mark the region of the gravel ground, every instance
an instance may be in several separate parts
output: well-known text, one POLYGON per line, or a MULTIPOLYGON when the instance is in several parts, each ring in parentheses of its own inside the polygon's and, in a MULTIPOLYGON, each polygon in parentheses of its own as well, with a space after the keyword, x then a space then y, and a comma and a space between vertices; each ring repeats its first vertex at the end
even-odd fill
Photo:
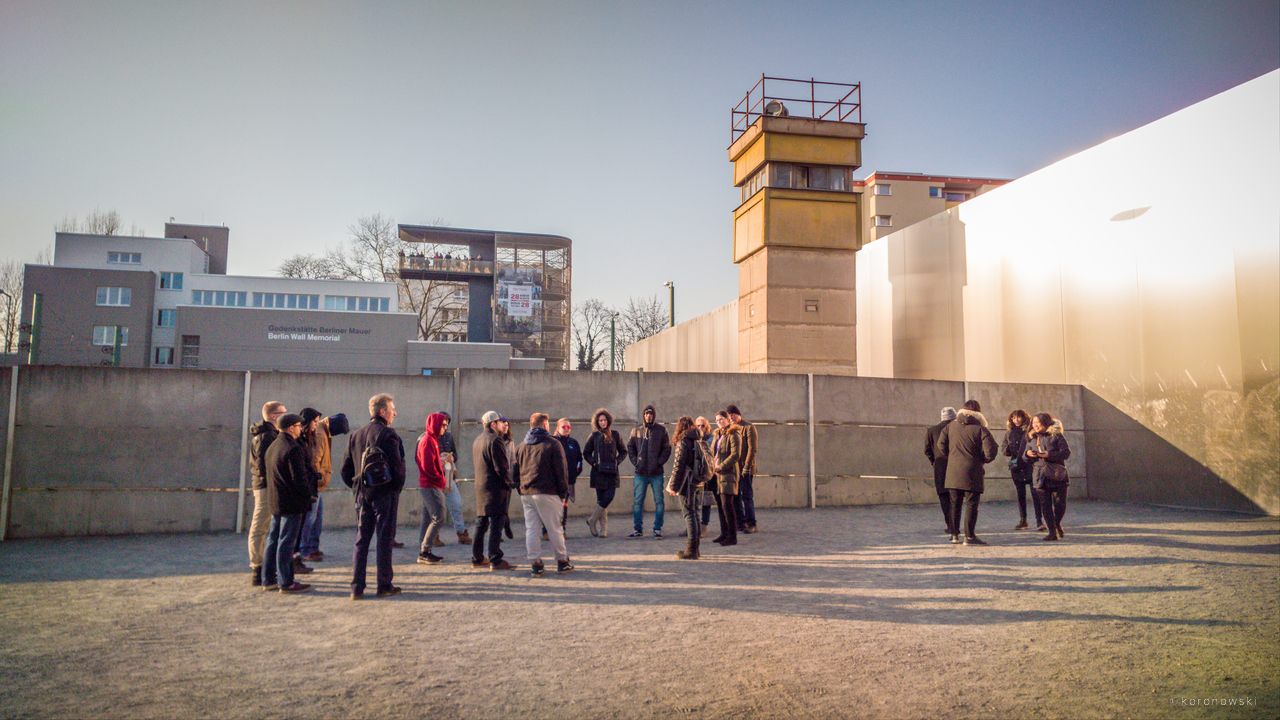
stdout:
MULTIPOLYGON (((396 552, 398 597, 354 603, 347 599, 351 530, 327 532, 322 544, 330 556, 309 577, 317 591, 289 597, 248 587, 243 536, 219 534, 15 541, 0 543, 0 717, 112 718, 187 717, 637 718, 680 717, 1089 718, 1280 717, 1280 523, 1278 519, 1077 501, 1068 510, 1065 543, 1043 543, 1038 533, 1011 531, 1017 511, 1010 503, 984 504, 980 527, 991 547, 946 545, 937 509, 921 505, 763 512, 760 531, 732 549, 707 544, 703 561, 677 561, 679 514, 668 513, 668 539, 624 539, 628 521, 615 512, 611 539, 590 539, 581 520, 570 519, 570 549, 580 570, 564 576, 472 570, 462 546, 444 547, 445 564, 415 566, 411 547, 396 552)), ((508 540, 508 559, 523 559, 523 549, 508 540)))

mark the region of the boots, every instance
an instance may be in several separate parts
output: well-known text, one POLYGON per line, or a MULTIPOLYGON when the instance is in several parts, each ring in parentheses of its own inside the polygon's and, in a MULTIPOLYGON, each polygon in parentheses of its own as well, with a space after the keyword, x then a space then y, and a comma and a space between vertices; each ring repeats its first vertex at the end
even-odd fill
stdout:
POLYGON ((600 537, 607 538, 608 536, 608 509, 604 507, 601 511, 600 521, 600 537))
POLYGON ((596 506, 590 516, 586 521, 590 532, 593 537, 599 537, 599 530, 598 525, 602 511, 600 507, 596 506))

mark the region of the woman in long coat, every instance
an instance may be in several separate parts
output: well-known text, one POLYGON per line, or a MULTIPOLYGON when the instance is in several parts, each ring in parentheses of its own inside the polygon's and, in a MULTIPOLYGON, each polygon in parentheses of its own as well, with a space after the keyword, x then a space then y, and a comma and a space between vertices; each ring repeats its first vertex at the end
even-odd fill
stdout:
POLYGON ((589 486, 595 490, 597 506, 586 521, 592 536, 608 537, 607 520, 607 511, 619 486, 619 472, 621 461, 627 457, 626 447, 617 431, 612 429, 614 417, 606 408, 600 408, 594 412, 592 422, 593 431, 583 448, 583 459, 591 466, 589 486))
POLYGON ((713 432, 712 447, 712 467, 718 492, 717 499, 717 510, 720 523, 721 534, 712 541, 723 546, 737 545, 737 520, 733 497, 737 494, 741 455, 741 441, 738 431, 729 418, 727 411, 721 410, 716 413, 717 429, 713 432))

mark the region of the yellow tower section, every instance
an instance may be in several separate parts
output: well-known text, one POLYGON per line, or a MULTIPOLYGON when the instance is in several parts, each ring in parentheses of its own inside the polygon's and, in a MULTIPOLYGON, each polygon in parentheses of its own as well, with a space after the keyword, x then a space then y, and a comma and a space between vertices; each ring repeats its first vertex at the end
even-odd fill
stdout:
POLYGON ((735 185, 741 190, 741 204, 734 210, 733 261, 739 265, 739 369, 746 372, 856 374, 855 309, 855 255, 860 246, 860 194, 854 189, 852 172, 861 165, 861 144, 866 128, 860 121, 859 86, 764 78, 734 111, 729 159, 733 164, 735 185), (769 90, 781 82, 809 85, 804 97, 772 97, 764 93, 767 81, 769 90), (816 99, 819 85, 853 90, 826 101, 816 99))

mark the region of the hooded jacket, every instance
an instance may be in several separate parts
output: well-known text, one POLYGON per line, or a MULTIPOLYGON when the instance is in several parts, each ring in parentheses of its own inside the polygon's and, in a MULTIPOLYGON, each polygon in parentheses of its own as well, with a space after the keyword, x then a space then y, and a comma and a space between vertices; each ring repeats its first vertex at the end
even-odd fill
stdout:
POLYGON ((521 494, 528 495, 537 494, 556 495, 562 499, 567 498, 569 488, 564 451, 560 443, 555 440, 545 428, 535 427, 529 430, 521 444, 517 447, 511 468, 512 477, 516 479, 521 494))
POLYGON ((590 488, 601 489, 617 488, 619 484, 619 473, 621 462, 627 455, 627 449, 618 432, 613 429, 613 416, 607 409, 601 408, 593 412, 592 421, 593 431, 583 448, 583 458, 591 466, 590 479, 590 488), (599 417, 605 417, 608 422, 608 429, 604 431, 599 430, 599 417))
POLYGON ((999 452, 999 448, 988 428, 986 419, 980 412, 963 409, 957 412, 957 418, 945 427, 939 438, 935 456, 947 460, 945 488, 980 493, 984 492, 985 464, 992 462, 999 452))
POLYGON ((304 433, 301 440, 306 448, 312 466, 318 475, 317 486, 317 491, 324 491, 330 483, 332 474, 331 443, 331 437, 328 426, 328 421, 325 417, 316 426, 316 430, 312 433, 304 433))
POLYGON ((1035 459, 1035 464, 1032 469, 1033 487, 1056 490, 1066 487, 1069 483, 1069 479, 1059 483, 1049 482, 1043 477, 1047 465, 1052 464, 1064 466, 1071 453, 1069 446, 1065 437, 1063 425, 1059 420, 1055 419, 1052 425, 1043 433, 1029 433, 1026 442, 1026 449, 1047 453, 1047 457, 1035 459))
POLYGON ((265 459, 266 451, 280 432, 274 423, 264 420, 250 426, 251 441, 250 446, 250 468, 253 489, 262 490, 266 488, 266 474, 265 459))
POLYGON ((583 467, 583 453, 578 441, 571 436, 562 436, 557 434, 552 436, 560 443, 565 455, 568 479, 569 485, 574 485, 581 474, 583 467))
POLYGON ((419 487, 425 489, 437 489, 444 490, 447 486, 441 455, 439 440, 440 429, 444 426, 446 416, 442 413, 433 413, 425 420, 425 431, 417 445, 415 457, 419 472, 419 487))
POLYGON ((632 431, 627 446, 627 453, 637 475, 663 475, 664 466, 670 457, 672 449, 668 434, 664 426, 657 422, 655 407, 651 404, 645 407, 642 416, 646 413, 653 413, 654 419, 652 423, 643 422, 632 431))
POLYGON ((678 441, 673 454, 674 460, 668 486, 675 494, 688 499, 696 489, 702 487, 705 481, 701 477, 697 477, 693 472, 696 467, 695 459, 703 453, 699 431, 695 428, 689 428, 678 441))

